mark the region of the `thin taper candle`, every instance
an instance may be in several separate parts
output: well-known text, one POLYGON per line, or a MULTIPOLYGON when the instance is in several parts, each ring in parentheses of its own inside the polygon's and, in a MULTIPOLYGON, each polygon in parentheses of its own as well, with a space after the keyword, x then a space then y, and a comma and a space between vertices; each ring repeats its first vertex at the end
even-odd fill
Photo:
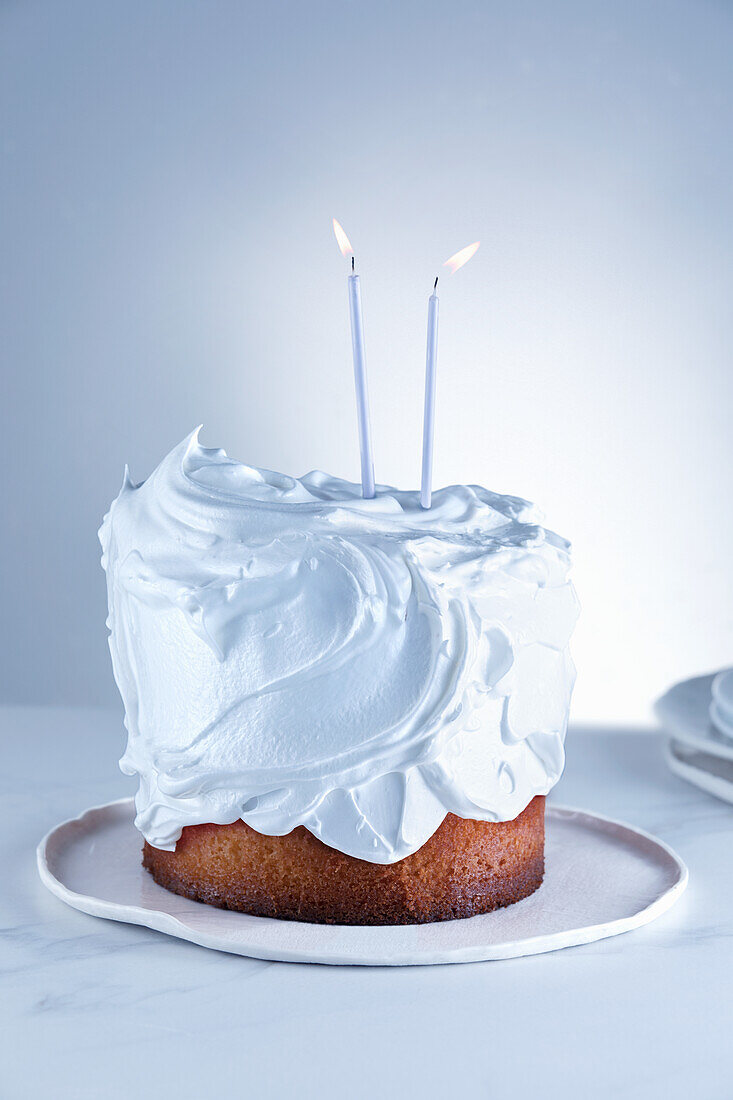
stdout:
MULTIPOLYGON (((439 300, 437 294, 438 277, 436 277, 432 294, 429 300, 428 317, 424 414, 421 490, 420 497, 422 508, 430 509, 432 494, 432 477, 437 361, 439 300)), ((443 266, 449 268, 452 275, 468 262, 476 253, 481 243, 477 241, 461 250, 446 261, 443 266)))
POLYGON ((431 508, 435 404, 438 338, 439 300, 437 293, 438 280, 436 276, 433 292, 429 299, 428 314, 424 411, 421 489, 421 504, 424 509, 431 508))
POLYGON ((359 278, 356 274, 353 249, 347 236, 337 220, 333 218, 333 229, 341 252, 344 257, 351 256, 351 274, 348 279, 348 290, 356 397, 358 430, 361 465, 362 494, 364 498, 373 498, 375 494, 374 470, 369 411, 369 407, 360 284, 359 278))
POLYGON ((373 498, 375 494, 375 484, 369 410, 369 404, 363 326, 363 319, 359 276, 352 272, 348 279, 348 286, 356 396, 361 468, 362 494, 364 498, 373 498))

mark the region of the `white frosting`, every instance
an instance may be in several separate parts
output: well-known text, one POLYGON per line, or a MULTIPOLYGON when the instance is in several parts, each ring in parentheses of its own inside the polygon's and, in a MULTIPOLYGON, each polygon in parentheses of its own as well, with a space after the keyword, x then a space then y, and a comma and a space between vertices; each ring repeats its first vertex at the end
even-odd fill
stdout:
POLYGON ((422 510, 418 494, 378 486, 376 498, 364 500, 358 486, 315 471, 299 480, 233 462, 223 451, 201 448, 197 431, 170 453, 145 483, 134 487, 128 475, 99 532, 108 579, 110 643, 115 676, 123 698, 129 739, 120 767, 140 777, 136 825, 152 845, 171 850, 185 825, 243 820, 263 834, 284 835, 300 824, 335 849, 371 862, 392 863, 419 849, 448 813, 488 821, 513 819, 535 795, 548 793, 564 767, 563 743, 574 670, 566 647, 577 616, 577 600, 568 579, 569 545, 541 527, 527 502, 470 485, 435 491, 431 510, 422 510))

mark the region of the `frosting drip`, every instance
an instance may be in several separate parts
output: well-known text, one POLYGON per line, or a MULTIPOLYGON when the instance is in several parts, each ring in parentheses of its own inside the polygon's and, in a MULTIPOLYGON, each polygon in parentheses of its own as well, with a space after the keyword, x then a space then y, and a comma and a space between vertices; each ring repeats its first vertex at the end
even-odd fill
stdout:
POLYGON ((432 509, 422 510, 418 494, 380 486, 374 499, 362 500, 359 486, 315 471, 299 480, 231 461, 223 451, 203 448, 195 432, 167 456, 147 481, 135 487, 128 475, 99 532, 108 582, 110 646, 129 736, 121 768, 140 777, 136 825, 152 845, 171 850, 185 825, 243 820, 262 833, 281 836, 302 824, 329 846, 374 863, 393 863, 420 848, 448 813, 489 821, 513 819, 535 795, 547 793, 562 772, 564 735, 574 672, 566 647, 577 616, 577 602, 568 578, 569 544, 540 526, 532 505, 473 486, 455 486, 434 492, 432 509))

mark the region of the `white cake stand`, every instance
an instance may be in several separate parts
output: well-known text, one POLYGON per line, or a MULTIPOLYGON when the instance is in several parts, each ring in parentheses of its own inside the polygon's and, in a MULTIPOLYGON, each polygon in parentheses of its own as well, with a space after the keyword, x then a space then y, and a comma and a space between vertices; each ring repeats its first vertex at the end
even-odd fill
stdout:
POLYGON ((94 916, 137 924, 214 949, 267 960, 366 965, 411 965, 494 960, 541 953, 617 935, 650 922, 666 911, 684 891, 688 878, 685 865, 669 847, 644 832, 587 812, 549 805, 547 812, 546 875, 543 885, 532 897, 502 910, 473 918, 432 924, 389 927, 331 926, 269 919, 221 910, 174 895, 157 885, 141 865, 141 838, 133 824, 133 799, 126 799, 91 809, 50 831, 37 848, 38 866, 42 882, 68 905, 94 916))

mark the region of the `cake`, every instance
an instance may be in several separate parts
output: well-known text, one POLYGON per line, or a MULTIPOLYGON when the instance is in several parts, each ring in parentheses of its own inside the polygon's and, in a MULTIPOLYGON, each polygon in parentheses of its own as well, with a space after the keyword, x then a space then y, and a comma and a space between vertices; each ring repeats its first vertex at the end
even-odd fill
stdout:
POLYGON ((139 778, 135 823, 143 838, 143 864, 160 886, 199 901, 260 916, 343 924, 400 924, 468 917, 519 901, 540 887, 544 866, 544 801, 563 770, 565 733, 574 672, 567 645, 577 616, 568 542, 544 528, 528 502, 471 485, 435 491, 431 509, 422 509, 418 494, 379 485, 374 499, 363 499, 359 486, 316 471, 298 480, 232 461, 224 451, 202 448, 196 431, 168 455, 146 481, 134 486, 128 474, 99 531, 108 585, 110 644, 114 673, 123 699, 128 740, 120 768, 139 778))

